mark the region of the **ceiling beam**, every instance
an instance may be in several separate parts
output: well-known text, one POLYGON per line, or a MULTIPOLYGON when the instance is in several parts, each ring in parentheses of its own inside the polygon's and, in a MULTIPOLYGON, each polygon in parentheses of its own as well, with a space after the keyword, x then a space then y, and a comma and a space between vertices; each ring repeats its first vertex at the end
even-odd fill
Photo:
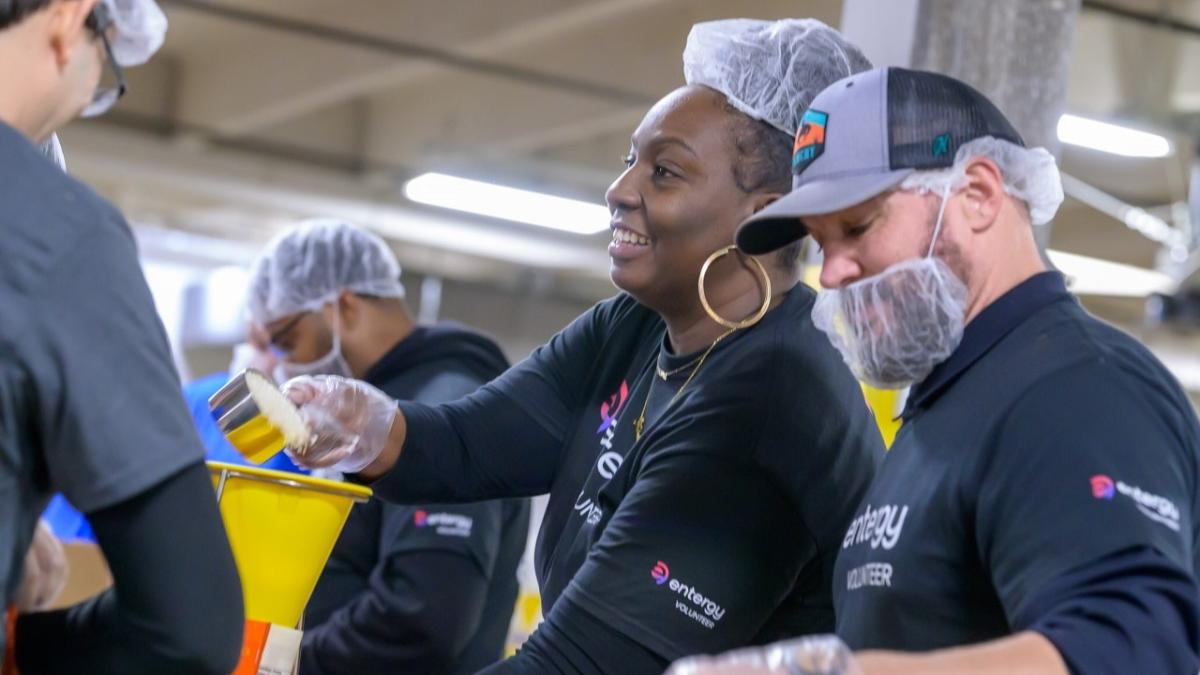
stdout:
MULTIPOLYGON (((654 98, 629 89, 501 63, 499 57, 563 34, 582 31, 594 24, 652 8, 672 0, 597 0, 556 10, 553 2, 537 19, 517 21, 507 26, 491 26, 476 39, 449 51, 296 20, 268 16, 192 0, 170 0, 171 4, 192 11, 220 11, 232 20, 256 20, 261 28, 270 20, 281 24, 276 30, 262 30, 262 39, 244 49, 212 55, 188 69, 179 107, 194 122, 207 125, 229 135, 245 134, 347 100, 418 83, 451 71, 472 72, 610 101, 641 105, 654 98)), ((428 35, 424 43, 437 43, 436 35, 428 35)))
POLYGON ((490 259, 531 268, 568 272, 597 279, 606 278, 608 263, 603 238, 571 236, 538 228, 474 218, 446 211, 412 207, 344 176, 275 160, 247 157, 241 153, 216 150, 189 154, 162 140, 98 125, 74 127, 63 135, 73 172, 114 199, 131 218, 175 224, 186 223, 189 210, 221 205, 264 226, 207 233, 247 241, 260 242, 282 223, 315 216, 339 217, 369 228, 400 245, 411 244, 490 259))

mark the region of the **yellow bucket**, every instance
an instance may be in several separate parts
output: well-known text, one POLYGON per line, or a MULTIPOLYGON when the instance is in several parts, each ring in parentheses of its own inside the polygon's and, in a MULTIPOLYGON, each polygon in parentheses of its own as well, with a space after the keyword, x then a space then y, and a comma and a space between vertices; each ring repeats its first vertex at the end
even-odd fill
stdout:
POLYGON ((366 502, 373 492, 366 487, 259 468, 208 462, 220 508, 242 583, 247 618, 288 627, 296 627, 354 502, 366 502))

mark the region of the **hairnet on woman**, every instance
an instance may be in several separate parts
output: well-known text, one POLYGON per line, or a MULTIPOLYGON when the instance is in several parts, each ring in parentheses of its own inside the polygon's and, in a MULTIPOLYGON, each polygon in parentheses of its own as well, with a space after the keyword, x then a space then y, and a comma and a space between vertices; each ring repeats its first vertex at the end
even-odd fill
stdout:
POLYGON ((335 377, 299 377, 285 387, 311 426, 316 441, 295 453, 297 462, 355 473, 387 500, 456 502, 550 493, 536 558, 546 620, 517 656, 488 672, 587 672, 658 673, 677 657, 833 628, 830 567, 849 519, 870 479, 882 442, 855 380, 808 317, 815 294, 797 282, 797 248, 759 258, 742 257, 732 247, 736 226, 791 189, 791 141, 811 97, 835 80, 870 67, 865 57, 835 31, 815 20, 731 20, 695 25, 683 56, 687 84, 661 98, 632 133, 624 167, 605 195, 611 215, 611 278, 621 293, 586 312, 521 363, 463 400, 434 407, 395 401, 361 382, 335 377))

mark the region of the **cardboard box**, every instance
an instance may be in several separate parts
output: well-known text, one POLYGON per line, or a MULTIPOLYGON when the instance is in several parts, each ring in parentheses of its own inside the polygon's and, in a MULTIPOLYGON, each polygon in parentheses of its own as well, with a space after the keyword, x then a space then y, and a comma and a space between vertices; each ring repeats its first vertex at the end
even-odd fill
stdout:
POLYGON ((112 577, 105 559, 99 547, 93 543, 80 541, 64 541, 63 544, 69 567, 66 586, 50 608, 55 609, 71 606, 98 594, 112 586, 112 577))

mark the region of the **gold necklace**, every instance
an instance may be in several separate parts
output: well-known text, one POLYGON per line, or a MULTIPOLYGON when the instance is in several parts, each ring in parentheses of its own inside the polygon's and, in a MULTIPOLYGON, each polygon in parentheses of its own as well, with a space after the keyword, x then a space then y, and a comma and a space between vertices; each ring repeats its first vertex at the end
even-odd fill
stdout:
MULTIPOLYGON (((685 381, 668 402, 668 407, 676 400, 696 375, 708 356, 723 339, 738 329, 732 328, 714 340, 707 350, 696 360, 694 368, 685 381)), ((647 410, 652 391, 653 380, 648 389, 641 413, 638 418, 634 420, 635 442, 639 440, 644 428, 647 410)), ((690 363, 667 374, 674 374, 691 365, 690 363)))
POLYGON ((686 369, 695 365, 704 355, 703 355, 690 361, 679 367, 666 372, 656 364, 656 375, 665 382, 670 377, 679 373, 686 369))

